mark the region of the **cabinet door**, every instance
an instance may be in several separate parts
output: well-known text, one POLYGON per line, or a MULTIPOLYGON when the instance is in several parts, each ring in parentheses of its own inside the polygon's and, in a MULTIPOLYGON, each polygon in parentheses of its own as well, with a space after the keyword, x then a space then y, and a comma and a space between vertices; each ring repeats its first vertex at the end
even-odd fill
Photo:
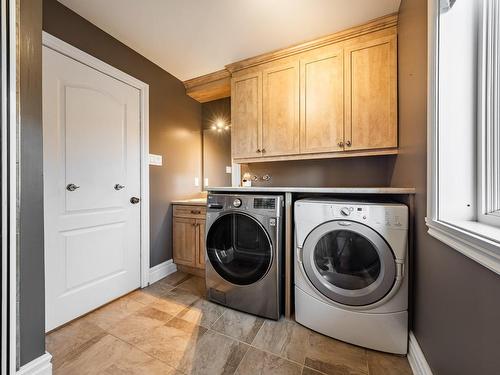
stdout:
POLYGON ((197 236, 197 244, 196 249, 197 247, 196 262, 196 267, 203 269, 205 268, 205 220, 196 220, 197 236))
POLYGON ((259 72, 232 78, 231 98, 232 114, 232 125, 231 129, 232 135, 232 154, 233 158, 240 158, 257 157, 261 155, 261 139, 262 117, 262 74, 259 72))
POLYGON ((295 154, 299 154, 299 65, 297 60, 288 64, 269 68, 263 71, 263 103, 262 142, 262 156, 277 156, 295 154))
POLYGON ((343 150, 344 134, 344 84, 343 49, 336 47, 316 55, 309 56, 300 60, 300 153, 326 152, 339 151, 343 150))
POLYGON ((397 147, 397 42, 396 35, 392 35, 357 44, 345 48, 345 71, 346 93, 345 99, 346 133, 345 138, 346 150, 360 150, 397 147))
POLYGON ((196 263, 196 219, 173 217, 173 254, 174 262, 178 264, 194 267, 196 263))

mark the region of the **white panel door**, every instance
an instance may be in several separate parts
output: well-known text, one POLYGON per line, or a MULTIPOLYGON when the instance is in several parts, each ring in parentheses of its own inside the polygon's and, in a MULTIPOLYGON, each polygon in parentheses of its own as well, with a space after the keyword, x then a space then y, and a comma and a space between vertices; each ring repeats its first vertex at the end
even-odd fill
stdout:
POLYGON ((140 94, 139 90, 57 52, 47 47, 43 47, 43 110, 45 242, 46 316, 46 331, 51 330, 116 298, 140 287, 140 202, 132 205, 130 197, 140 197, 140 94))

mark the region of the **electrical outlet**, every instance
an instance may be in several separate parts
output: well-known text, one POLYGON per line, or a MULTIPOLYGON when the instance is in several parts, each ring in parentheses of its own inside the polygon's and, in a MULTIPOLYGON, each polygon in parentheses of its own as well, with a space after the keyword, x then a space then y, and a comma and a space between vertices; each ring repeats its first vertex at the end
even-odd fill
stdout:
POLYGON ((226 166, 226 174, 231 174, 232 172, 232 167, 230 166, 226 166))
POLYGON ((163 162, 162 155, 150 154, 149 155, 149 165, 160 166, 162 166, 163 162))
POLYGON ((195 187, 199 187, 199 179, 200 178, 196 177, 194 179, 194 185, 195 187))

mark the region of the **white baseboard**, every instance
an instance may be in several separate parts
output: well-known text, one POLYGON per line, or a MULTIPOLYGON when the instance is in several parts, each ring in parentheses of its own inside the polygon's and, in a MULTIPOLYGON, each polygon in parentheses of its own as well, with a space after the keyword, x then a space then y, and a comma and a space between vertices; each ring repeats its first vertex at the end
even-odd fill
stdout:
POLYGON ((51 361, 52 357, 47 351, 45 354, 37 358, 21 367, 16 373, 16 375, 52 375, 52 365, 51 361))
POLYGON ((414 375, 432 375, 432 372, 418 343, 414 334, 410 330, 409 337, 409 342, 408 353, 407 358, 414 375))
POLYGON ((177 271, 177 266, 174 264, 172 259, 170 259, 151 268, 150 267, 149 279, 149 283, 152 284, 169 275, 177 271))

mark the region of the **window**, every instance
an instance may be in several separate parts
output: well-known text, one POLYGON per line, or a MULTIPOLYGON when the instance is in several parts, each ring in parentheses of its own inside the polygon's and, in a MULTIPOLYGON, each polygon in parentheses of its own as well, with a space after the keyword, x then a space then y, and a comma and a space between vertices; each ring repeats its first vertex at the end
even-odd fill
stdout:
POLYGON ((429 114, 428 211, 427 222, 430 234, 497 273, 500 273, 500 0, 430 0, 429 33, 429 114))
POLYGON ((500 0, 484 0, 483 18, 480 43, 480 83, 479 122, 480 129, 479 138, 479 162, 478 167, 480 171, 479 191, 480 195, 478 218, 480 222, 493 225, 500 226, 500 0))

